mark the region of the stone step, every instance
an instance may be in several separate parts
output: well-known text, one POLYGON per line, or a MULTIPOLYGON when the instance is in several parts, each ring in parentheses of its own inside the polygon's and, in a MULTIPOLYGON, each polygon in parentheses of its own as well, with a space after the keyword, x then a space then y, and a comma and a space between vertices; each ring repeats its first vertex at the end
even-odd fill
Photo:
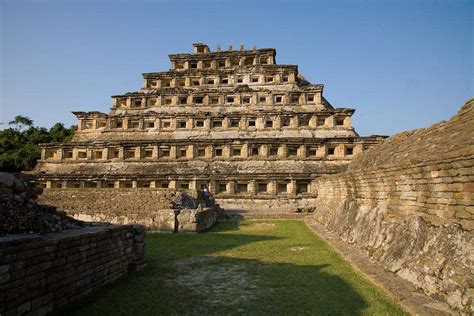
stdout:
POLYGON ((290 212, 286 212, 250 211, 224 211, 222 215, 217 219, 222 222, 223 221, 234 221, 255 220, 280 219, 302 219, 311 214, 305 213, 290 212))

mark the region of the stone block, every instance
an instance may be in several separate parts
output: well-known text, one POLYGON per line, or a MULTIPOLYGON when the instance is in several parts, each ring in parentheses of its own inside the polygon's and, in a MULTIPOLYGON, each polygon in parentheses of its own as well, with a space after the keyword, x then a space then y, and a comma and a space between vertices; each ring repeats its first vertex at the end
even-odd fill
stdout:
POLYGON ((0 285, 2 285, 8 282, 11 278, 11 274, 7 272, 0 274, 0 285))
POLYGON ((454 215, 456 218, 463 219, 474 219, 474 217, 471 213, 464 211, 456 211, 454 215))
POLYGON ((55 235, 58 247, 52 247, 46 243, 32 241, 19 242, 18 253, 22 254, 27 252, 27 258, 32 255, 31 249, 45 250, 47 254, 33 257, 35 263, 26 267, 21 255, 12 257, 16 260, 6 265, 1 265, 0 281, 4 282, 1 288, 8 289, 5 296, 0 300, 12 302, 3 308, 19 314, 30 313, 41 315, 51 312, 54 306, 58 307, 78 299, 82 295, 72 295, 72 293, 90 293, 91 289, 84 291, 83 288, 95 278, 95 288, 125 274, 132 266, 143 265, 144 243, 136 243, 125 236, 129 232, 136 235, 145 233, 142 228, 129 226, 125 227, 110 226, 103 228, 94 228, 95 232, 88 231, 70 236, 55 235), (89 252, 89 247, 103 249, 97 254, 89 252), (139 250, 132 254, 124 250, 133 247, 139 250), (60 252, 60 257, 53 260, 47 260, 52 253, 53 257, 60 252), (21 278, 15 281, 9 275, 21 278), (98 238, 88 238, 92 235, 98 238), (15 269, 11 270, 12 265, 15 269))
POLYGON ((464 183, 463 190, 465 192, 474 193, 474 182, 470 182, 472 183, 464 183))

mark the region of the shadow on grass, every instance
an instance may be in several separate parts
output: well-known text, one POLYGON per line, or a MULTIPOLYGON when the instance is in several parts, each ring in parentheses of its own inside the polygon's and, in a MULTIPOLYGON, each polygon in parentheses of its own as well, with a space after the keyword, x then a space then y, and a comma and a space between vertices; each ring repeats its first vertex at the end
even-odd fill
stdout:
POLYGON ((71 306, 59 311, 55 315, 243 315, 285 315, 289 314, 304 315, 361 315, 367 306, 366 302, 349 284, 339 277, 323 272, 327 265, 318 265, 298 266, 293 264, 271 263, 264 263, 258 260, 238 259, 205 256, 196 261, 195 257, 181 263, 152 267, 140 273, 134 273, 71 306))
POLYGON ((261 242, 282 240, 286 238, 269 235, 255 235, 248 232, 239 234, 231 233, 238 230, 241 224, 230 222, 223 225, 218 225, 204 234, 150 234, 147 238, 147 267, 142 271, 130 274, 122 279, 94 293, 81 301, 56 312, 56 315, 215 315, 267 315, 298 314, 327 315, 361 315, 368 306, 366 301, 347 281, 336 275, 326 272, 331 264, 298 265, 290 263, 266 262, 260 260, 226 256, 223 252, 232 252, 234 248, 261 242))
POLYGON ((242 222, 238 221, 228 221, 224 222, 220 222, 209 229, 205 232, 217 232, 234 231, 239 230, 240 227, 242 222))

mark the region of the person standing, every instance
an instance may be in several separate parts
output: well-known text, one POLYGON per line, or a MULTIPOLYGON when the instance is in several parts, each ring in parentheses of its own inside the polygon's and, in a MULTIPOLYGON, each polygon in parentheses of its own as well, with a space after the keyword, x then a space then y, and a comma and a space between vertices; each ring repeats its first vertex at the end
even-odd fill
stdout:
POLYGON ((211 194, 210 192, 208 184, 204 185, 202 192, 203 192, 203 198, 205 203, 205 207, 211 206, 210 205, 211 194))

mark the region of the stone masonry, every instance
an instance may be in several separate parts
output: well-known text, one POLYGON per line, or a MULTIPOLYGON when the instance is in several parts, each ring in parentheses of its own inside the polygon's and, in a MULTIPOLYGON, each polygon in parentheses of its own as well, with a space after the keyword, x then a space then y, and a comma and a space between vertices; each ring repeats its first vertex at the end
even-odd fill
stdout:
POLYGON ((211 51, 206 44, 196 43, 192 54, 170 54, 171 68, 168 72, 143 73, 144 85, 139 91, 112 96, 112 108, 108 114, 97 112, 74 112, 78 119, 78 130, 71 142, 62 144, 56 143, 42 145, 42 157, 33 173, 48 195, 48 189, 109 188, 165 188, 196 191, 207 183, 224 208, 248 208, 256 205, 268 209, 301 207, 301 201, 316 197, 315 180, 322 175, 342 172, 353 157, 383 140, 380 136, 360 137, 351 125, 351 119, 354 109, 333 107, 323 95, 323 84, 310 84, 300 73, 296 65, 280 65, 276 63, 276 52, 273 48, 244 50, 243 45, 238 51, 234 49, 211 51))
POLYGON ((318 197, 315 204, 316 208, 315 219, 337 233, 343 240, 364 249, 374 259, 382 263, 386 268, 412 283, 429 295, 445 301, 454 309, 464 314, 473 314, 474 286, 474 139, 474 99, 470 99, 451 120, 438 123, 430 127, 401 133, 387 139, 384 143, 370 149, 350 164, 347 171, 341 174, 321 177, 317 182, 318 197))
POLYGON ((167 189, 145 188, 122 188, 118 189, 102 188, 95 189, 87 188, 77 189, 49 189, 46 194, 39 195, 38 202, 47 205, 53 205, 62 210, 68 215, 82 221, 105 222, 116 224, 138 224, 143 225, 152 230, 178 232, 200 232, 213 226, 216 222, 221 210, 218 204, 214 203, 204 207, 202 201, 185 193, 167 189))
POLYGON ((13 175, 8 173, 0 172, 0 236, 11 234, 59 232, 63 230, 74 229, 83 226, 83 223, 75 220, 61 212, 58 212, 55 207, 42 205, 37 203, 36 199, 41 190, 33 186, 29 186, 28 183, 13 175))
POLYGON ((75 302, 81 298, 124 275, 129 271, 139 269, 144 265, 144 238, 145 230, 140 225, 110 226, 91 226, 59 233, 52 233, 40 235, 31 234, 23 235, 11 235, 0 238, 0 315, 44 315, 69 303, 75 302))

